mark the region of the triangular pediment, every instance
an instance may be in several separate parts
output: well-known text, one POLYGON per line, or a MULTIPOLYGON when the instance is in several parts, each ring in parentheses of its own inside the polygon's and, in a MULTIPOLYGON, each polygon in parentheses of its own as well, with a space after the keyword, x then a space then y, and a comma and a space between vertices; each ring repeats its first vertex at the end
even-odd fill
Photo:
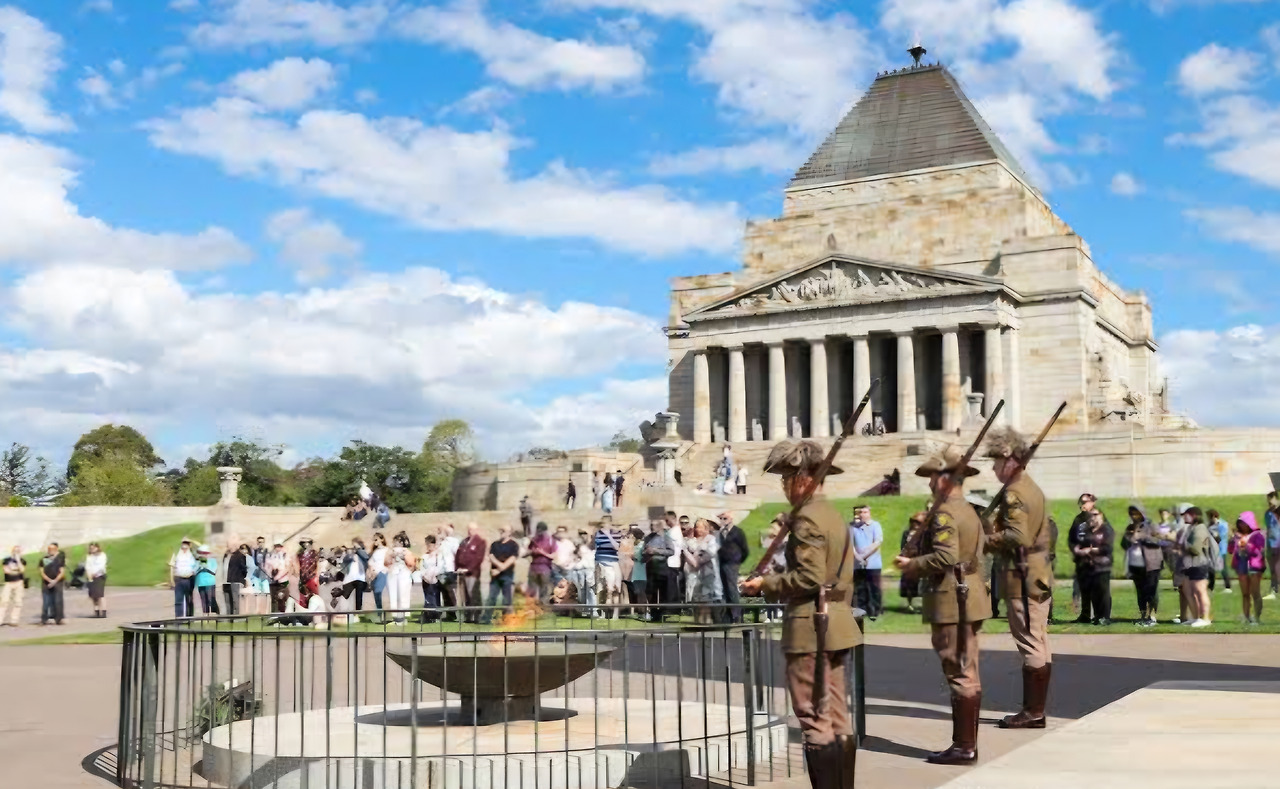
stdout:
POLYGON ((920 267, 874 261, 836 253, 830 253, 786 272, 739 288, 735 292, 684 316, 686 321, 794 309, 851 304, 880 303, 1008 290, 1000 279, 984 276, 937 271, 920 267))

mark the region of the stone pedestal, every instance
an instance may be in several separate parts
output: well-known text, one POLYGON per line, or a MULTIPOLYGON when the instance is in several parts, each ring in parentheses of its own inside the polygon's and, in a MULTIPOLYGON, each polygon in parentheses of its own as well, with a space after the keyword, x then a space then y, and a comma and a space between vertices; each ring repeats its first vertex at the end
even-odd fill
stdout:
POLYGON ((237 510, 242 506, 238 498, 238 484, 242 478, 243 470, 238 467, 218 467, 217 471, 219 475, 221 496, 219 502, 210 507, 206 528, 206 542, 216 549, 220 549, 226 546, 229 537, 237 536, 235 527, 237 510))

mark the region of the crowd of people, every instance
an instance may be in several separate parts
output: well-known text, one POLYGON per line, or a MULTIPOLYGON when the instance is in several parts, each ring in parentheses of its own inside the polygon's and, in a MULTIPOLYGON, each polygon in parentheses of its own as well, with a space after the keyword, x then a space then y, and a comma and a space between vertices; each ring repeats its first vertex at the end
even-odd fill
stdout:
POLYGON ((37 582, 41 597, 40 625, 63 625, 66 618, 65 591, 67 587, 87 590, 93 618, 106 618, 105 598, 107 557, 97 542, 90 543, 83 564, 73 569, 68 577, 67 556, 56 542, 49 544, 31 574, 19 546, 13 546, 3 561, 4 583, 0 590, 0 626, 20 627, 21 623, 21 609, 28 589, 33 581, 37 582))

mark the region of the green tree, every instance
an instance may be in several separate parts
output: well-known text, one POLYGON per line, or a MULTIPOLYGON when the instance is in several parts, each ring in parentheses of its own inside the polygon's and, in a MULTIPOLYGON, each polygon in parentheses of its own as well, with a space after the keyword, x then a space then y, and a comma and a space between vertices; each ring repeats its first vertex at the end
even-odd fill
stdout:
POLYGON ((33 500, 65 490, 65 482, 53 474, 46 459, 40 456, 33 456, 28 446, 15 442, 0 455, 0 486, 11 495, 22 497, 29 503, 33 500))
POLYGON ((126 425, 105 424, 83 434, 75 444, 67 466, 67 479, 72 481, 84 465, 110 457, 128 459, 144 471, 163 465, 164 461, 157 455, 151 443, 135 429, 126 425))
POLYGON ((378 493, 390 508, 398 512, 426 512, 447 509, 450 499, 451 473, 431 473, 421 455, 399 447, 386 447, 354 440, 341 451, 336 459, 326 461, 305 489, 305 503, 310 506, 342 506, 357 495, 362 480, 378 493))
POLYGON ((136 464, 136 456, 130 455, 111 454, 80 466, 67 494, 59 500, 61 506, 161 506, 173 503, 169 489, 163 482, 153 478, 136 464))
POLYGON ((172 488, 175 505, 192 507, 210 506, 218 502, 221 494, 219 478, 215 467, 206 463, 189 458, 186 462, 184 469, 174 469, 166 475, 172 488))
POLYGON ((460 419, 448 419, 435 423, 423 445, 422 458, 431 467, 448 470, 450 475, 458 469, 473 463, 475 458, 474 434, 468 423, 460 419))
POLYGON ((238 499, 245 504, 259 506, 278 506, 297 503, 298 499, 290 484, 289 474, 279 466, 277 460, 283 453, 285 447, 268 445, 236 436, 232 441, 215 444, 206 463, 211 468, 229 466, 240 467, 243 472, 238 488, 238 499))
POLYGON ((605 447, 605 449, 618 452, 631 453, 639 452, 644 443, 637 437, 630 437, 623 431, 618 431, 611 440, 605 447))

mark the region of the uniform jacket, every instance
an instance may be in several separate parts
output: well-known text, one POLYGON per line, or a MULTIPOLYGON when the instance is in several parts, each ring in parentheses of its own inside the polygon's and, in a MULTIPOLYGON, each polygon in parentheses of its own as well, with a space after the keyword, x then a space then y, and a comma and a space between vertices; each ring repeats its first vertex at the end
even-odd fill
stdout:
POLYGON ((958 624, 960 620, 959 602, 953 566, 960 565, 964 568, 964 579, 969 588, 964 619, 969 625, 991 618, 991 602, 983 581, 982 525, 979 516, 965 499, 962 490, 957 486, 940 506, 922 541, 920 554, 912 559, 906 570, 919 578, 922 598, 923 621, 934 624, 958 624))
POLYGON ((789 654, 817 652, 817 643, 813 620, 819 587, 825 584, 834 586, 828 593, 828 626, 825 648, 829 651, 849 649, 862 643, 863 638, 852 613, 854 559, 851 538, 841 516, 824 497, 816 496, 798 512, 785 544, 786 571, 765 575, 762 590, 768 600, 786 604, 783 622, 782 649, 789 654))
POLYGON ((1022 472, 1016 480, 1010 484, 996 514, 993 532, 986 536, 986 549, 1006 557, 1007 562, 1003 588, 1006 600, 1021 599, 1022 583, 1017 564, 1019 546, 1028 550, 1027 580, 1029 584, 1028 599, 1042 601, 1051 597, 1053 585, 1053 572, 1049 560, 1051 533, 1046 499, 1042 491, 1026 472, 1022 472))

